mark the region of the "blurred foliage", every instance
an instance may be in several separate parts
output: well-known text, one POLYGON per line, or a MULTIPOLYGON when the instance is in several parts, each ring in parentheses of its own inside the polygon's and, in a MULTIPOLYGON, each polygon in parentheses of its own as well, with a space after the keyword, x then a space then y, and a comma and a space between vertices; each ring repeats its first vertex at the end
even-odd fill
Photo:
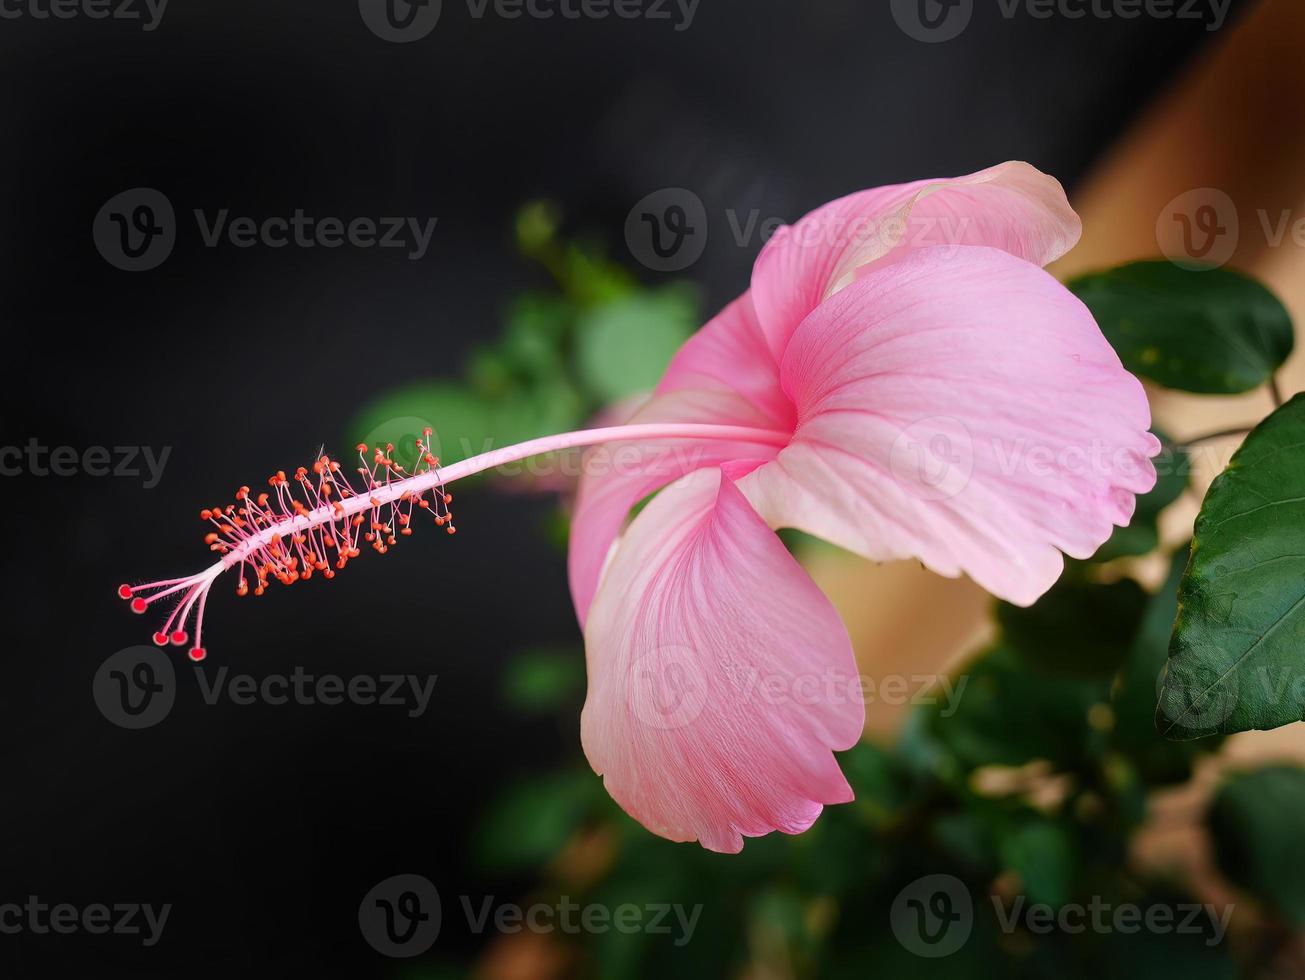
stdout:
POLYGON ((673 283, 653 288, 644 287, 595 245, 559 238, 560 215, 554 206, 539 201, 522 209, 516 224, 516 242, 521 255, 549 275, 550 286, 521 294, 508 305, 500 337, 469 352, 461 380, 431 379, 408 382, 369 403, 350 424, 345 443, 394 444, 398 461, 411 465, 416 438, 425 426, 433 427, 436 452, 446 464, 498 447, 583 426, 602 411, 652 390, 673 353, 701 323, 699 293, 688 283, 673 283))
MULTIPOLYGON (((1029 905, 1044 906, 1054 915, 1078 907, 1130 905, 1183 919, 1186 907, 1208 902, 1207 883, 1189 882, 1134 859, 1137 834, 1150 821, 1155 792, 1185 785, 1222 738, 1172 742, 1157 733, 1155 715, 1188 549, 1169 555, 1169 576, 1156 593, 1142 587, 1131 559, 1158 551, 1160 513, 1189 487, 1184 449, 1163 435, 1157 487, 1138 500, 1135 518, 1088 561, 1068 561, 1063 579, 1031 609, 995 604, 995 641, 956 670, 946 686, 957 698, 920 698, 892 745, 860 744, 839 758, 856 800, 831 808, 804 834, 749 839, 740 855, 722 855, 655 837, 616 807, 577 750, 572 764, 516 780, 484 814, 469 851, 485 874, 508 888, 528 888, 521 900, 605 906, 672 904, 699 914, 692 936, 606 929, 543 936, 553 952, 535 974, 518 959, 515 973, 467 964, 479 976, 789 980, 848 977, 1183 978, 1275 977, 1305 915, 1305 848, 1298 830, 1305 805, 1305 771, 1284 766, 1237 774, 1223 783, 1207 815, 1220 866, 1236 897, 1236 928, 1227 936, 1203 913, 1191 928, 1035 928, 1029 905), (970 900, 967 937, 944 957, 921 956, 893 913, 923 878, 948 875, 970 900)), ((549 270, 555 289, 528 293, 510 305, 502 337, 470 355, 465 380, 416 382, 375 402, 355 423, 354 436, 397 443, 437 422, 445 460, 581 424, 606 408, 651 388, 673 352, 699 321, 695 295, 682 285, 647 289, 592 247, 561 240, 557 210, 540 203, 522 210, 515 233, 522 254, 549 270)), ((1191 391, 1240 391, 1267 381, 1291 346, 1272 294, 1234 273, 1199 273, 1147 263, 1073 283, 1132 370, 1191 391)), ((557 720, 574 734, 585 691, 584 654, 579 646, 522 651, 502 675, 502 711, 557 720)), ((456 975, 444 960, 404 970, 410 980, 456 975)), ((785 533, 791 548, 805 536, 785 533)))

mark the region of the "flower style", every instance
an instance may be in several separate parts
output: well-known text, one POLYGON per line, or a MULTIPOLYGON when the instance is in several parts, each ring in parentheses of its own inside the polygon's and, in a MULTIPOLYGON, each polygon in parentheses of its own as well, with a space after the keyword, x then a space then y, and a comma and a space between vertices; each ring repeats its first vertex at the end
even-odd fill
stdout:
POLYGON ((326 457, 296 475, 303 501, 281 473, 270 494, 209 512, 220 562, 195 577, 121 589, 139 612, 162 596, 182 593, 175 612, 156 640, 186 643, 185 621, 218 576, 232 567, 289 582, 342 567, 364 541, 382 552, 424 512, 447 524, 448 482, 538 452, 590 444, 570 532, 569 581, 585 640, 589 687, 581 725, 583 750, 615 800, 653 833, 737 853, 746 837, 808 829, 825 805, 853 799, 832 752, 852 747, 863 732, 864 704, 838 685, 858 676, 849 637, 835 610, 777 537, 775 528, 795 527, 875 561, 915 558, 943 576, 967 575, 997 597, 1027 606, 1052 586, 1063 569, 1063 554, 1085 559, 1132 516, 1136 496, 1154 486, 1156 441, 1143 388, 1121 365, 1085 306, 1042 268, 1075 245, 1081 227, 1058 182, 1024 163, 1008 163, 970 176, 873 189, 828 204, 772 237, 755 263, 750 289, 692 337, 674 358, 652 398, 627 425, 546 437, 441 468, 422 443, 423 471, 408 473, 377 449, 355 489, 326 457))

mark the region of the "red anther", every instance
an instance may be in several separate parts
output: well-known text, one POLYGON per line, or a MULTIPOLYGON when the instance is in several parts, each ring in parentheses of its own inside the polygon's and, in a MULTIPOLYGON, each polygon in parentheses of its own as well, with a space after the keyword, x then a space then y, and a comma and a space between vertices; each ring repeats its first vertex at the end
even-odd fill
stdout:
POLYGON ((200 517, 202 521, 206 521, 210 520, 213 516, 211 510, 207 509, 203 509, 200 513, 200 517))
POLYGON ((130 607, 134 613, 143 614, 146 610, 148 605, 145 599, 137 598, 132 601, 130 607))
POLYGON ((456 533, 456 528, 451 524, 446 528, 448 535, 452 535, 456 533))
POLYGON ((428 426, 423 429, 424 436, 428 437, 432 435, 433 431, 432 427, 428 426))
POLYGON ((437 515, 435 518, 435 522, 438 526, 442 526, 446 523, 447 519, 441 515, 437 515))
POLYGON ((237 500, 244 501, 249 496, 250 488, 246 485, 241 487, 240 487, 235 496, 237 500))
POLYGON ((248 586, 246 582, 243 581, 239 583, 237 590, 237 595, 242 597, 248 595, 248 586))
POLYGON ((450 493, 444 493, 443 500, 446 505, 451 503, 453 500, 453 495, 450 493))
POLYGON ((356 450, 360 453, 365 453, 369 447, 364 443, 361 442, 356 446, 356 450))
POLYGON ((429 509, 429 502, 424 497, 418 501, 418 506, 424 509, 429 509))
POLYGON ((168 634, 160 631, 153 634, 153 641, 157 646, 162 647, 166 646, 168 644, 169 640, 168 634))
POLYGON ((118 587, 117 593, 120 598, 124 599, 130 599, 133 591, 129 585, 123 584, 118 587))
POLYGON ((219 535, 215 532, 211 532, 205 536, 204 541, 207 544, 211 545, 220 540, 219 535))
POLYGON ((194 647, 188 652, 189 659, 197 663, 202 661, 206 658, 207 654, 205 649, 201 647, 194 647))
POLYGON ((401 535, 406 536, 411 536, 413 532, 411 528, 405 526, 400 532, 401 535))
POLYGON ((188 640, 188 636, 186 632, 182 630, 177 630, 172 633, 170 638, 173 645, 180 646, 185 644, 188 640))

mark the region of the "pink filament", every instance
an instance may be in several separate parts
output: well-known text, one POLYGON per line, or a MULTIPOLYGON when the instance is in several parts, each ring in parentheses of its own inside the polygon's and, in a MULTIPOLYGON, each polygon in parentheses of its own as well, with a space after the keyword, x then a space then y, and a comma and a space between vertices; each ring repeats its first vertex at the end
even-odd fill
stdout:
POLYGON ((589 429, 543 437, 483 453, 442 469, 424 441, 417 441, 420 462, 411 474, 388 456, 394 446, 375 450, 372 465, 358 468, 365 486, 356 490, 339 472, 339 463, 322 456, 312 465, 313 478, 304 467, 294 474, 305 500, 297 500, 283 471, 268 480, 273 492, 251 497, 246 486, 237 493, 237 504, 202 513, 219 531, 209 534, 210 547, 223 557, 204 571, 188 577, 120 587, 120 597, 131 600, 133 611, 143 613, 154 601, 183 592, 159 636, 184 645, 186 621, 195 612, 195 642, 188 655, 197 662, 207 656, 202 644, 203 617, 208 591, 219 576, 237 565, 241 568, 240 593, 246 593, 245 566, 252 567, 259 583, 255 594, 261 594, 269 573, 286 585, 312 576, 315 570, 328 579, 335 575, 325 559, 329 547, 336 552, 335 568, 342 569, 349 558, 359 555, 359 535, 381 554, 395 543, 395 524, 402 525, 398 533, 408 535, 414 506, 432 512, 436 524, 454 533, 445 485, 480 472, 542 454, 612 441, 681 440, 732 440, 768 446, 785 446, 790 435, 779 430, 693 423, 663 424, 654 423, 589 429))

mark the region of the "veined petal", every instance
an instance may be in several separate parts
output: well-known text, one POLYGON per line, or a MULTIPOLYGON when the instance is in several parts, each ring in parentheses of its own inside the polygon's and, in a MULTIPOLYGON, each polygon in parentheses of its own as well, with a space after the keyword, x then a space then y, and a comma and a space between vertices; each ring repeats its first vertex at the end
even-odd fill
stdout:
POLYGON ((850 748, 862 734, 864 707, 850 641, 834 608, 735 487, 734 478, 753 463, 696 471, 662 491, 632 523, 616 551, 591 609, 585 632, 590 691, 581 719, 585 754, 615 800, 650 831, 676 841, 697 841, 713 851, 738 852, 745 836, 805 831, 827 804, 849 801, 853 796, 830 750, 850 748))
MULTIPOLYGON (((743 295, 689 339, 673 359, 655 395, 629 422, 690 422, 777 429, 789 434, 795 424, 792 404, 780 388, 778 364, 771 355, 757 326, 749 295, 743 295)), ((769 459, 777 452, 774 446, 707 440, 608 443, 586 453, 571 529, 568 563, 571 591, 579 620, 583 625, 606 558, 632 507, 645 497, 688 472, 735 459, 769 459)))
POLYGON ((943 575, 967 574, 991 593, 1019 604, 1030 604, 1052 585, 1064 567, 1061 552, 1087 559, 1133 512, 1136 494, 1152 489, 1159 443, 1150 432, 1150 409, 1140 382, 1125 371, 1084 305, 1050 275, 1028 262, 992 248, 924 248, 868 273, 818 307, 794 334, 781 366, 781 382, 796 404, 800 421, 792 441, 774 460, 741 480, 740 487, 772 527, 795 526, 875 560, 915 557, 943 575))
POLYGON ((732 392, 749 402, 776 428, 792 431, 795 419, 793 406, 780 386, 778 360, 772 355, 758 322, 750 293, 745 293, 690 338, 672 360, 657 389, 657 394, 689 389, 732 392))
POLYGON ((1081 224, 1058 181, 1024 162, 1009 162, 965 177, 917 181, 859 192, 822 206, 773 236, 759 255, 752 275, 752 296, 767 343, 777 360, 781 359, 787 342, 802 320, 826 299, 879 261, 895 261, 915 248, 964 245, 996 247, 1042 267, 1074 247, 1081 233, 1081 224))

